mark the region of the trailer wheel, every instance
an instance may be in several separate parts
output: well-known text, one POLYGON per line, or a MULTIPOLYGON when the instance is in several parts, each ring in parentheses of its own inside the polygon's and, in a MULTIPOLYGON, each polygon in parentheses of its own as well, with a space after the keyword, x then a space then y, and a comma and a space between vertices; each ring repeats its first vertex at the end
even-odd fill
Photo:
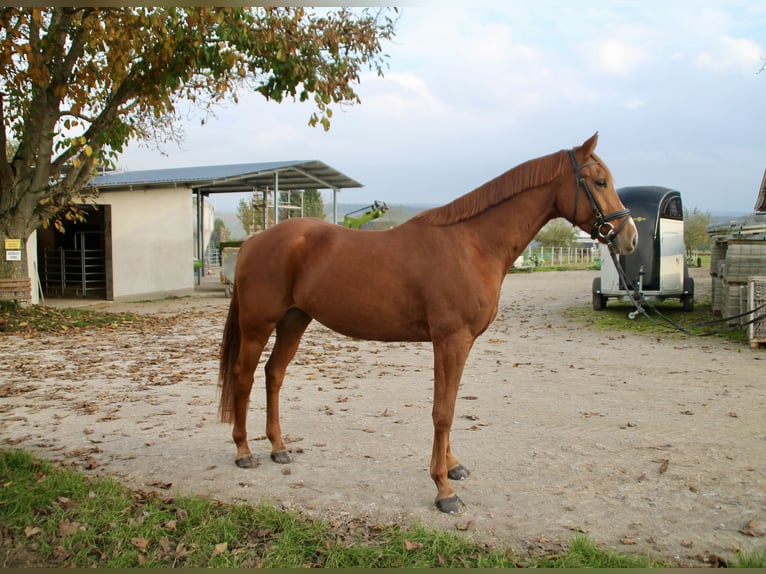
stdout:
POLYGON ((689 312, 693 311, 694 305, 694 279, 690 277, 686 277, 684 281, 684 287, 685 293, 682 297, 681 300, 684 312, 689 312))
POLYGON ((601 277, 596 277, 598 278, 594 278, 592 286, 592 305, 594 310, 599 311, 603 310, 607 304, 607 298, 601 294, 601 277))

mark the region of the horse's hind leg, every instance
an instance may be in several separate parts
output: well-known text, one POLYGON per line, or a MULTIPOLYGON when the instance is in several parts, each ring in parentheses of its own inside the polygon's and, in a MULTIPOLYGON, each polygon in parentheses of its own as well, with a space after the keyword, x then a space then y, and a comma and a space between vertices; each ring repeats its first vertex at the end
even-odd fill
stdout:
POLYGON ((236 378, 234 393, 234 422, 232 436, 237 448, 235 461, 236 465, 242 468, 251 468, 258 465, 257 460, 253 457, 247 441, 247 430, 246 425, 250 394, 252 388, 254 372, 259 362, 261 354, 267 342, 273 327, 269 327, 260 335, 243 335, 235 368, 236 378))
POLYGON ((299 309, 295 308, 289 310, 276 326, 276 338, 273 351, 265 366, 266 374, 267 408, 266 433, 272 445, 271 459, 275 462, 286 464, 291 461, 282 439, 279 415, 279 395, 287 367, 297 351, 301 337, 310 323, 312 318, 299 309))

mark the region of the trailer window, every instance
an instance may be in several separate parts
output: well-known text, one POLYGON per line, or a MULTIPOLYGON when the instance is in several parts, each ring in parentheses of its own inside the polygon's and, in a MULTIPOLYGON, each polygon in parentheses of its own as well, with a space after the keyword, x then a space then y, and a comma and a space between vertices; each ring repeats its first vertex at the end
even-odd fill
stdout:
POLYGON ((683 210, 680 196, 675 196, 667 199, 662 206, 660 217, 663 218, 678 220, 683 220, 683 210))

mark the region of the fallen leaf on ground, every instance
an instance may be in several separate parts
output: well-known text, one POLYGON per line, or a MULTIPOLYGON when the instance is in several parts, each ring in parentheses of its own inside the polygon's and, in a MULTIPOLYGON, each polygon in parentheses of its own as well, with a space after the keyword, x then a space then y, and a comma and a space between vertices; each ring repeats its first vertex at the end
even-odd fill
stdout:
POLYGON ((404 543, 405 549, 408 551, 418 550, 422 548, 423 544, 421 543, 409 540, 405 540, 404 543))
POLYGON ((72 522, 65 519, 58 522, 58 532, 59 536, 63 537, 71 535, 77 532, 80 525, 76 522, 72 522))
POLYGON ((145 538, 139 537, 135 537, 130 539, 131 544, 140 552, 145 552, 149 544, 149 540, 145 538))
POLYGON ((764 537, 764 532, 758 529, 759 523, 755 520, 751 520, 742 528, 738 532, 747 536, 756 537, 764 537))
POLYGON ((225 553, 228 547, 228 543, 226 542, 221 542, 223 543, 216 544, 214 548, 214 550, 211 556, 211 558, 213 558, 222 554, 225 553))
POLYGON ((620 540, 621 544, 626 545, 635 545, 636 543, 637 542, 633 539, 628 537, 625 537, 620 540))

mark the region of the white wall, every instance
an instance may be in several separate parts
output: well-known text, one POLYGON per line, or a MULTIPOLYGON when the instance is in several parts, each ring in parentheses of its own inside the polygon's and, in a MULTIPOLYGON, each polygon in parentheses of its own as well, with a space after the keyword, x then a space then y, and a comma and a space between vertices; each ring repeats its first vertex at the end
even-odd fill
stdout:
POLYGON ((37 233, 35 230, 26 241, 26 256, 28 276, 31 278, 31 303, 36 305, 40 303, 40 283, 38 279, 37 266, 38 268, 37 251, 37 233))
POLYGON ((112 227, 111 232, 114 299, 134 299, 140 296, 150 296, 191 293, 194 288, 193 261, 193 236, 189 229, 190 221, 194 221, 194 216, 191 190, 183 188, 165 190, 102 192, 96 202, 100 204, 111 204, 112 227))

